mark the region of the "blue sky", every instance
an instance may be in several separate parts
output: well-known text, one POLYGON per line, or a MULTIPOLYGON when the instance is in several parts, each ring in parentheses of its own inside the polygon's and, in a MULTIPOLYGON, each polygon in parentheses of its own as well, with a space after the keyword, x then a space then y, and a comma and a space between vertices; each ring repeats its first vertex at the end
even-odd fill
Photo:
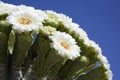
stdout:
POLYGON ((15 4, 23 4, 35 7, 36 8, 44 10, 53 10, 60 13, 63 13, 73 18, 73 21, 81 25, 81 26, 88 34, 90 39, 94 40, 95 41, 99 44, 102 49, 103 53, 108 59, 111 65, 111 70, 112 70, 114 75, 113 80, 120 80, 120 50, 120 29, 120 1, 118 0, 1 0, 4 2, 15 4))

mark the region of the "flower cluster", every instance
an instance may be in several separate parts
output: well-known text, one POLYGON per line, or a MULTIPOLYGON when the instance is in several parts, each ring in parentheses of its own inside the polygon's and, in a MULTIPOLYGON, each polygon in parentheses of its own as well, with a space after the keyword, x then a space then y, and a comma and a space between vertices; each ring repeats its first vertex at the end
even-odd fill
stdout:
POLYGON ((51 10, 47 10, 43 11, 38 9, 36 9, 30 6, 20 5, 14 5, 1 2, 0 3, 0 68, 2 69, 2 73, 0 72, 1 75, 0 76, 2 80, 6 80, 6 76, 9 76, 8 80, 20 80, 20 78, 23 80, 75 80, 112 80, 112 73, 110 69, 110 65, 106 57, 102 55, 102 51, 98 44, 97 44, 92 40, 90 40, 87 34, 78 24, 73 22, 71 18, 63 14, 59 13, 57 13, 51 10))

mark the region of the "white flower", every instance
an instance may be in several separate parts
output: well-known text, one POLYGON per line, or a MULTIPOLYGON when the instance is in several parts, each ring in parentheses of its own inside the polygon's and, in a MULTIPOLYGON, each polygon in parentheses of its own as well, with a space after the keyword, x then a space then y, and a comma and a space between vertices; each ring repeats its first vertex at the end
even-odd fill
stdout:
POLYGON ((47 14, 46 15, 44 11, 40 10, 36 10, 36 13, 40 16, 41 16, 42 21, 43 20, 48 19, 48 15, 47 14))
POLYGON ((80 56, 80 53, 81 51, 79 46, 77 46, 75 41, 69 34, 62 32, 57 31, 51 36, 48 37, 54 42, 51 43, 51 47, 57 50, 60 56, 66 57, 73 60, 74 59, 80 56))
POLYGON ((106 57, 102 55, 100 59, 100 60, 105 68, 108 69, 110 69, 110 65, 106 57))
POLYGON ((66 16, 63 14, 57 14, 58 18, 58 21, 61 21, 64 25, 65 27, 74 31, 75 31, 75 33, 79 35, 81 39, 85 40, 89 40, 87 33, 81 28, 80 27, 77 23, 72 22, 72 19, 67 16, 66 16))
POLYGON ((74 28, 71 30, 75 31, 75 33, 79 35, 79 38, 85 41, 89 41, 88 35, 87 34, 82 28, 73 26, 72 28, 74 28))
POLYGON ((108 80, 112 80, 113 75, 111 70, 109 70, 105 72, 106 76, 107 76, 108 80))
POLYGON ((63 23, 65 27, 70 28, 73 26, 71 25, 72 23, 72 18, 70 18, 70 17, 63 14, 57 14, 58 20, 59 21, 63 23))
POLYGON ((37 14, 39 15, 41 20, 43 21, 43 20, 48 18, 47 14, 45 14, 45 12, 41 10, 35 9, 34 7, 28 6, 21 4, 23 5, 19 5, 18 8, 17 6, 15 10, 17 11, 18 9, 18 11, 21 10, 30 10, 32 13, 37 14))
POLYGON ((75 33, 79 35, 81 39, 86 40, 88 40, 88 36, 86 32, 81 28, 80 27, 77 23, 72 22, 72 18, 69 17, 63 14, 57 13, 51 10, 47 10, 46 12, 47 14, 51 14, 55 16, 56 17, 58 21, 62 22, 64 26, 68 29, 73 30, 71 31, 75 31, 75 33))
POLYGON ((107 71, 105 73, 108 79, 108 80, 112 80, 112 75, 113 77, 112 71, 110 69, 110 65, 106 57, 102 55, 101 54, 100 60, 103 66, 107 71))
POLYGON ((17 11, 22 10, 32 10, 34 12, 35 11, 34 7, 28 6, 22 4, 18 6, 15 8, 16 11, 19 10, 17 11))
POLYGON ((57 13, 55 11, 51 10, 46 10, 46 13, 49 14, 55 15, 57 18, 57 13))
POLYGON ((99 54, 101 55, 102 53, 102 51, 98 44, 97 44, 92 40, 85 40, 84 43, 86 45, 94 48, 98 53, 99 54))
POLYGON ((106 57, 101 54, 98 54, 98 58, 105 69, 106 69, 105 74, 108 80, 112 80, 113 75, 111 70, 110 69, 110 65, 106 57))
POLYGON ((51 14, 55 17, 56 17, 58 21, 62 22, 65 27, 70 28, 72 23, 72 18, 70 18, 67 16, 63 14, 57 13, 51 10, 47 10, 46 12, 47 14, 51 14))
POLYGON ((0 15, 3 14, 7 13, 8 14, 16 8, 16 6, 14 5, 1 2, 0 3, 0 15))
POLYGON ((27 31, 27 32, 32 31, 38 31, 40 27, 41 25, 42 27, 42 21, 39 15, 35 13, 34 12, 33 14, 34 10, 23 9, 25 10, 17 10, 13 12, 8 16, 6 20, 7 20, 7 22, 13 25, 13 29, 19 33, 21 33, 27 31))
POLYGON ((108 79, 108 80, 112 80, 112 77, 113 75, 110 69, 110 65, 106 57, 102 55, 102 51, 98 44, 97 45, 94 41, 90 40, 85 40, 84 43, 85 44, 88 46, 93 47, 98 53, 97 57, 100 61, 103 66, 107 71, 105 73, 108 79))
POLYGON ((47 14, 51 14, 55 16, 56 17, 58 21, 62 22, 65 27, 72 30, 77 31, 75 30, 79 28, 79 25, 76 23, 72 22, 72 18, 70 18, 70 17, 65 15, 61 13, 57 13, 51 10, 47 10, 46 12, 47 14))

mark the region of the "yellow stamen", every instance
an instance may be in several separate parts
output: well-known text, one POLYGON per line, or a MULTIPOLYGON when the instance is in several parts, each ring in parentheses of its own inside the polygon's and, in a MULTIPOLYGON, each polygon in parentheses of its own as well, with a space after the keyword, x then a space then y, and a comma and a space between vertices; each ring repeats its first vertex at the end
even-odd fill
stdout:
POLYGON ((65 41, 61 41, 60 43, 62 46, 63 47, 68 50, 70 50, 70 45, 65 41))
POLYGON ((32 20, 26 17, 21 17, 23 18, 19 18, 18 21, 19 23, 23 25, 27 25, 32 23, 32 20))

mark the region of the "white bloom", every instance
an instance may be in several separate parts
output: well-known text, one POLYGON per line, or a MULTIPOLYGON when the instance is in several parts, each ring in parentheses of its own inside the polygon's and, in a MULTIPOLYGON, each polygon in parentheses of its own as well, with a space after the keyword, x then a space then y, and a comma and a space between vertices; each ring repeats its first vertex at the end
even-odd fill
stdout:
POLYGON ((57 13, 51 10, 47 10, 46 12, 47 14, 51 14, 55 16, 53 17, 56 17, 58 21, 62 22, 65 27, 70 28, 72 23, 72 18, 70 18, 67 16, 63 14, 57 13))
POLYGON ((70 59, 74 59, 80 56, 80 53, 81 51, 79 46, 77 46, 75 41, 69 34, 62 32, 56 31, 53 35, 49 37, 53 42, 51 43, 51 47, 52 47, 58 51, 59 55, 60 55, 64 57, 66 57, 70 59))
POLYGON ((107 76, 108 80, 112 80, 113 75, 111 70, 109 70, 105 72, 106 76, 107 76))
POLYGON ((98 44, 97 45, 94 41, 90 40, 85 40, 84 43, 85 44, 88 46, 92 47, 99 53, 97 54, 102 54, 102 51, 98 44))
POLYGON ((70 18, 70 17, 65 15, 61 13, 56 13, 52 11, 48 11, 49 13, 54 14, 57 18, 58 21, 62 22, 65 27, 72 30, 77 31, 75 30, 79 28, 79 25, 76 23, 72 22, 72 18, 70 18))
POLYGON ((79 28, 79 25, 75 23, 72 22, 72 18, 70 18, 70 17, 65 15, 61 13, 57 13, 51 10, 47 10, 46 12, 47 14, 51 14, 55 16, 56 17, 58 21, 62 22, 65 27, 69 29, 75 30, 75 28, 79 28))
POLYGON ((0 15, 3 14, 7 13, 8 14, 16 8, 16 6, 14 5, 1 2, 0 3, 0 15))
POLYGON ((36 13, 40 16, 41 16, 42 21, 43 20, 48 19, 48 15, 47 14, 46 15, 44 11, 40 10, 36 10, 36 13))
POLYGON ((19 33, 21 33, 27 31, 27 32, 30 31, 35 31, 39 30, 40 26, 42 26, 42 21, 39 15, 35 13, 31 12, 35 10, 30 10, 26 9, 24 10, 18 10, 11 13, 7 18, 8 19, 6 19, 8 23, 13 24, 13 29, 19 33))
POLYGON ((85 44, 88 46, 90 46, 94 48, 98 53, 97 57, 100 61, 103 66, 107 71, 105 73, 108 79, 108 80, 112 80, 112 77, 113 75, 110 69, 110 65, 106 57, 102 55, 102 51, 98 44, 97 45, 94 41, 90 40, 85 40, 84 43, 85 44))
POLYGON ((106 69, 105 74, 106 75, 108 80, 112 80, 113 75, 111 70, 110 69, 110 65, 106 57, 101 54, 98 54, 98 58, 105 69, 106 69))
POLYGON ((53 11, 49 10, 51 11, 47 10, 49 11, 45 11, 47 12, 45 13, 52 14, 56 17, 58 21, 62 22, 64 26, 68 29, 75 31, 77 35, 78 34, 79 35, 81 39, 86 40, 88 40, 88 36, 86 32, 81 28, 80 27, 77 23, 72 22, 72 18, 69 17, 63 14, 57 13, 53 11))
POLYGON ((28 10, 35 14, 38 14, 39 15, 41 20, 43 21, 43 20, 48 18, 47 14, 45 14, 45 12, 41 10, 36 9, 36 11, 34 7, 28 6, 21 4, 23 5, 19 5, 18 8, 17 6, 15 10, 17 11, 18 9, 18 11, 21 10, 28 10))
POLYGON ((55 15, 57 18, 57 13, 52 10, 46 10, 46 13, 49 14, 55 15))
POLYGON ((58 14, 59 18, 58 16, 58 20, 62 22, 66 28, 70 29, 74 31, 75 31, 75 33, 79 35, 82 40, 83 38, 84 42, 85 40, 89 40, 87 33, 81 28, 80 27, 77 23, 72 22, 72 19, 67 16, 66 16, 62 14, 58 14))
POLYGON ((71 23, 72 25, 72 18, 69 17, 63 14, 57 14, 58 20, 59 21, 63 23, 65 27, 70 28, 72 27, 71 23))
POLYGON ((85 41, 89 41, 88 35, 87 34, 82 28, 73 26, 72 28, 74 28, 71 30, 75 31, 75 33, 79 35, 79 38, 85 41))
POLYGON ((14 9, 17 11, 18 10, 32 10, 34 12, 35 11, 34 7, 28 6, 22 4, 18 6, 14 9))
POLYGON ((100 60, 105 68, 108 69, 110 69, 110 65, 106 57, 102 55, 100 59, 100 60))
POLYGON ((108 79, 108 80, 112 80, 112 75, 113 77, 112 71, 110 69, 110 65, 106 57, 102 55, 101 54, 100 60, 104 67, 107 71, 105 73, 108 79))

